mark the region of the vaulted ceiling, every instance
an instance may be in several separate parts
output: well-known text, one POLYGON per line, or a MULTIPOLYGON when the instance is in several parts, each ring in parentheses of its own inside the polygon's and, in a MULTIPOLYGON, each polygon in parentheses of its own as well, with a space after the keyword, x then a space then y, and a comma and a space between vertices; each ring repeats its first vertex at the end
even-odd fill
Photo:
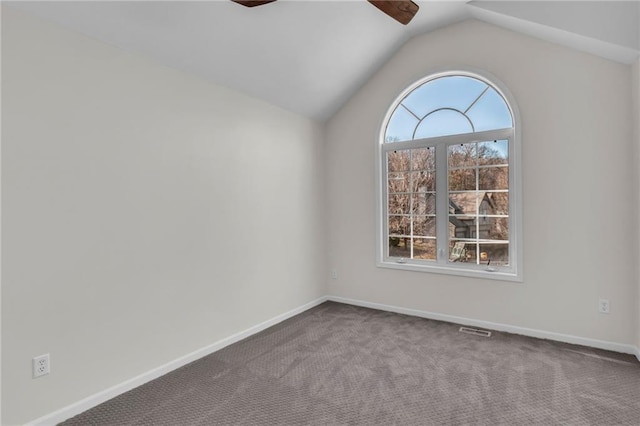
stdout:
POLYGON ((434 1, 414 0, 421 7, 413 21, 404 27, 363 0, 281 0, 261 7, 247 8, 227 0, 214 1, 169 1, 3 2, 9 5, 128 51, 139 53, 167 66, 191 73, 218 84, 235 89, 297 113, 322 121, 332 116, 361 85, 403 44, 413 36, 470 18, 477 18, 500 26, 565 45, 623 63, 633 63, 640 54, 640 1, 615 2, 611 1, 434 1))

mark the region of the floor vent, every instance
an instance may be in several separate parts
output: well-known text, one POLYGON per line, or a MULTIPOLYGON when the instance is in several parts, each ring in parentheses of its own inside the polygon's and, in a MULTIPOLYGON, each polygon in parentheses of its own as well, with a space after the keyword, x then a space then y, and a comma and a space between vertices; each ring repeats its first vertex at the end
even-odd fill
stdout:
POLYGON ((459 332, 468 334, 477 335, 475 336, 489 337, 491 336, 491 332, 486 330, 477 329, 468 327, 460 327, 459 332))

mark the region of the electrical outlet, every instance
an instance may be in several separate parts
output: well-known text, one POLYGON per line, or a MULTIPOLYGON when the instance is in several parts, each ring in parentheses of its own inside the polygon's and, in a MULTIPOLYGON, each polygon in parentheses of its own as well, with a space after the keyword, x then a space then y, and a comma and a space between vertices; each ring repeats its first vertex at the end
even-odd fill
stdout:
POLYGON ((45 354, 40 356, 33 358, 32 362, 33 372, 33 379, 50 373, 50 358, 49 354, 45 354))
POLYGON ((599 302, 598 309, 600 313, 609 314, 610 312, 610 303, 608 299, 600 299, 599 302))
POLYGON ((331 279, 336 280, 338 278, 338 274, 336 269, 332 269, 331 272, 331 279))

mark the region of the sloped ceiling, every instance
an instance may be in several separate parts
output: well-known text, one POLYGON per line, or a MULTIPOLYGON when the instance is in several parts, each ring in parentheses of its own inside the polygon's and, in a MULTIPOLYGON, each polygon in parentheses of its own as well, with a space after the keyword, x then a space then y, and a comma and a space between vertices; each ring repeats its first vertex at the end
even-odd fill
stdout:
POLYGON ((632 63, 640 54, 640 1, 613 2, 485 1, 416 1, 420 6, 420 12, 408 26, 402 26, 363 0, 281 0, 265 6, 249 9, 226 0, 216 1, 172 1, 2 2, 8 5, 126 50, 147 56, 162 64, 194 74, 208 80, 240 91, 297 113, 322 121, 330 118, 380 66, 403 44, 413 36, 473 17, 624 63, 632 63))

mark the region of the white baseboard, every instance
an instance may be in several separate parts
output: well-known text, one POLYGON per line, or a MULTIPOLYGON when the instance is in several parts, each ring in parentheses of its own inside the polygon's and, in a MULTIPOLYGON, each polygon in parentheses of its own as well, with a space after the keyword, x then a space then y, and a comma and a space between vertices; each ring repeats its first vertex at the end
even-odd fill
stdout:
POLYGON ((27 423, 33 426, 55 425, 117 396, 192 362, 257 333, 325 302, 330 301, 420 317, 500 331, 582 345, 624 353, 633 354, 640 360, 640 348, 634 346, 533 329, 526 328, 419 310, 335 296, 325 296, 294 309, 195 351, 117 385, 111 387, 54 412, 27 423))
POLYGON ((493 330, 539 338, 586 346, 629 354, 634 354, 640 362, 640 350, 635 346, 600 340, 528 328, 461 317, 383 304, 334 296, 328 296, 326 300, 347 304, 419 317, 443 321, 493 330))
POLYGON ((322 297, 313 301, 263 322, 259 324, 209 345, 135 377, 124 382, 97 393, 61 409, 32 421, 26 424, 34 426, 54 425, 70 418, 126 392, 196 360, 215 352, 223 348, 255 334, 318 305, 326 301, 328 297, 322 297))

